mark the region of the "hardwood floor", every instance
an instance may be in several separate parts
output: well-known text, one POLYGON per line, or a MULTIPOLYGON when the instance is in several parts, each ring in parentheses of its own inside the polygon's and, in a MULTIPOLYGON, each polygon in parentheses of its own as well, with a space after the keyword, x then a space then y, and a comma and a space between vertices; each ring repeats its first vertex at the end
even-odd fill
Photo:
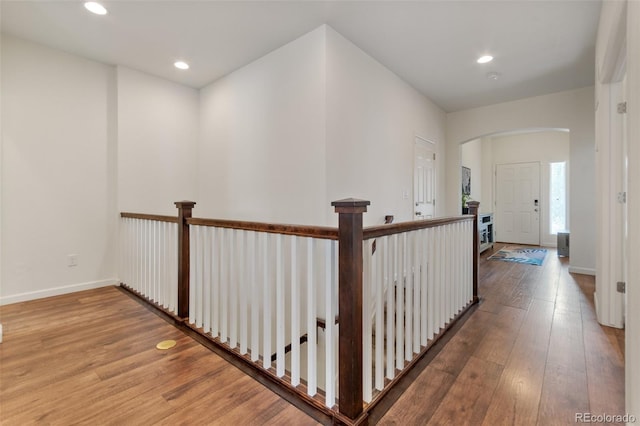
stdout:
POLYGON ((600 326, 596 321, 593 302, 594 277, 568 274, 568 259, 556 257, 556 250, 550 250, 542 267, 486 259, 493 251, 486 251, 481 256, 479 292, 482 298, 481 304, 455 335, 382 418, 379 425, 562 425, 575 424, 576 413, 610 414, 624 414, 624 331, 600 326))
POLYGON ((179 425, 207 425, 318 424, 314 420, 293 406, 114 287, 106 288, 0 307, 0 319, 4 328, 4 341, 0 345, 0 422, 4 425, 25 425, 36 424, 59 425, 81 424, 90 425, 147 425, 156 424, 179 425), (160 352, 154 347, 158 342, 167 339, 177 340, 176 348, 160 352))
MULTIPOLYGON (((133 425, 168 424, 306 425, 317 422, 113 287, 0 307, 0 319, 4 328, 4 341, 0 346, 0 422, 4 425, 50 424, 133 425), (168 351, 156 351, 155 344, 164 339, 177 339, 177 347, 168 351)), ((563 425, 575 423, 575 413, 624 414, 624 331, 599 326, 595 319, 593 300, 594 278, 569 274, 567 260, 557 258, 554 251, 549 251, 543 267, 487 260, 489 252, 482 253, 480 293, 483 301, 377 424, 386 425, 464 424, 473 425, 563 425)))

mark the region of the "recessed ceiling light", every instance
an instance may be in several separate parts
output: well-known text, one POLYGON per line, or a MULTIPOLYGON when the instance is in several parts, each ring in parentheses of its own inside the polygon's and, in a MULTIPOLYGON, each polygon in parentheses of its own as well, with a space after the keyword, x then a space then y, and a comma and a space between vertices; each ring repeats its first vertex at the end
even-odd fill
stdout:
POLYGON ((102 15, 106 15, 107 11, 105 7, 100 4, 96 2, 85 2, 84 5, 86 9, 95 14, 102 15))
POLYGON ((491 72, 487 73, 486 77, 491 80, 497 80, 500 78, 500 74, 496 72, 491 72))
POLYGON ((189 69, 189 65, 185 62, 183 61, 176 61, 174 64, 175 67, 182 70, 186 70, 189 69))
POLYGON ((490 62, 493 60, 493 56, 487 55, 486 55, 477 59, 477 63, 482 64, 490 62))

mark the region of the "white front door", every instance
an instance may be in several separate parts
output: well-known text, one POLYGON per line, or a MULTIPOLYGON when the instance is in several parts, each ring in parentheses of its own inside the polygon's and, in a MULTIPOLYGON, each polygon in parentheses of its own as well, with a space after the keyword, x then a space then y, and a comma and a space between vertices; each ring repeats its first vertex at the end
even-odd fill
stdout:
POLYGON ((530 163, 505 164, 496 166, 496 209, 494 221, 497 241, 520 244, 539 245, 540 241, 539 221, 540 205, 540 165, 537 161, 530 163))
POLYGON ((436 169, 435 165, 436 155, 430 143, 416 137, 415 150, 414 173, 414 204, 415 208, 414 213, 416 219, 426 219, 435 217, 435 183, 436 169))

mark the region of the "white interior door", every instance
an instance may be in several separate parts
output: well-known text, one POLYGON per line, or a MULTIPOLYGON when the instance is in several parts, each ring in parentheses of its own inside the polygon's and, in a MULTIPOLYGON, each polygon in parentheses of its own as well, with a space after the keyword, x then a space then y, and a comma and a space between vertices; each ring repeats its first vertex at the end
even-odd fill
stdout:
POLYGON ((415 210, 414 212, 416 219, 425 219, 435 217, 435 199, 436 155, 430 143, 416 137, 415 150, 414 173, 414 202, 415 210))
POLYGON ((537 161, 530 163, 504 164, 496 166, 496 208, 494 221, 496 232, 496 240, 502 242, 533 245, 539 245, 540 241, 539 217, 540 211, 540 165, 537 161))

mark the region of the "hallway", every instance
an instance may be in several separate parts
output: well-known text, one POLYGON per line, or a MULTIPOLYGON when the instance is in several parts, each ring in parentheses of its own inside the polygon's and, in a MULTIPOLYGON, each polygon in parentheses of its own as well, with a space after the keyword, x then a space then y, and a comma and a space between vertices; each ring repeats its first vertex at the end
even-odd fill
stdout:
MULTIPOLYGON (((624 415, 624 331, 600 326, 596 320, 593 304, 594 279, 590 276, 568 274, 568 259, 556 257, 556 250, 550 249, 542 267, 486 259, 493 253, 492 249, 481 254, 479 295, 483 298, 480 305, 458 332, 381 420, 380 424, 391 425, 425 424, 512 425, 563 425, 575 423, 576 413, 624 415)), ((494 250, 500 249, 504 244, 496 243, 494 250)))

